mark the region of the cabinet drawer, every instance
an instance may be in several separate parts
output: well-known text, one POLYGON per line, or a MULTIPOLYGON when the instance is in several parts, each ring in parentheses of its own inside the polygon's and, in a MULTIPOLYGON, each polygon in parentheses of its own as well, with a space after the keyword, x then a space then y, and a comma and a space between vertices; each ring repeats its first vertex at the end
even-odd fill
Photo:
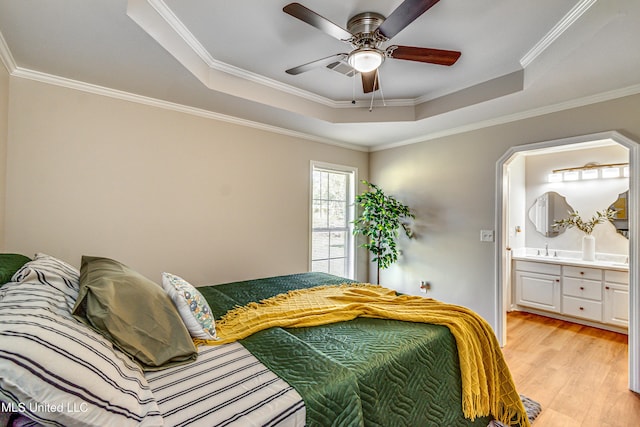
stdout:
POLYGON ((628 272, 612 270, 605 270, 604 275, 605 273, 605 281, 629 285, 629 274, 628 272))
POLYGON ((579 317, 600 322, 602 322, 602 304, 601 302, 577 298, 569 296, 563 296, 563 313, 572 316, 579 317))
POLYGON ((590 268, 571 266, 563 266, 563 274, 564 276, 581 278, 593 280, 602 280, 603 276, 603 271, 600 269, 590 268))
POLYGON ((563 277, 563 294, 565 295, 594 300, 598 301, 602 301, 602 282, 600 281, 580 279, 571 277, 563 277))
POLYGON ((515 270, 526 271, 547 274, 560 275, 561 271, 561 266, 556 264, 547 263, 541 262, 536 262, 516 260, 515 263, 515 270))

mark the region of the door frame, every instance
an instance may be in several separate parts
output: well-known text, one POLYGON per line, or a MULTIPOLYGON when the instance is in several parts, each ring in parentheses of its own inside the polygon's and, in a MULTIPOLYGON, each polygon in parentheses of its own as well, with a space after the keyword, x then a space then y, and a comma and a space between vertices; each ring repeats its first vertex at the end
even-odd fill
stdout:
POLYGON ((629 213, 629 274, 629 328, 628 332, 629 370, 629 389, 640 394, 640 275, 638 258, 640 254, 640 173, 637 173, 640 165, 640 145, 635 141, 615 131, 598 133, 510 147, 496 163, 496 234, 495 257, 496 261, 495 306, 494 323, 498 339, 502 345, 506 345, 506 314, 507 306, 505 285, 509 282, 511 256, 507 247, 508 191, 507 166, 514 155, 522 152, 602 140, 610 140, 623 146, 629 150, 629 213))

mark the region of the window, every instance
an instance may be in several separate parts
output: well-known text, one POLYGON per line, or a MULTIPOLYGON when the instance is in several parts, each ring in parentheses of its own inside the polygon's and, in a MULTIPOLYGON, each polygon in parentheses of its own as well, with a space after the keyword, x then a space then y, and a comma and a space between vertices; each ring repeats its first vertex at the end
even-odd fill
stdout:
POLYGON ((355 278, 354 241, 352 231, 352 222, 354 218, 354 205, 356 174, 357 169, 341 166, 312 162, 311 199, 311 238, 310 271, 323 272, 349 278, 355 278))

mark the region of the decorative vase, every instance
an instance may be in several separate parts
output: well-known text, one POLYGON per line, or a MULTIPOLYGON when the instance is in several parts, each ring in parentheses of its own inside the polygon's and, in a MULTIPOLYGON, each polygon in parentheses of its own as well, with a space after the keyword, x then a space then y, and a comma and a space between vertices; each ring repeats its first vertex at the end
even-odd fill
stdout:
POLYGON ((595 237, 589 234, 583 236, 582 243, 582 259, 586 261, 595 261, 595 237))

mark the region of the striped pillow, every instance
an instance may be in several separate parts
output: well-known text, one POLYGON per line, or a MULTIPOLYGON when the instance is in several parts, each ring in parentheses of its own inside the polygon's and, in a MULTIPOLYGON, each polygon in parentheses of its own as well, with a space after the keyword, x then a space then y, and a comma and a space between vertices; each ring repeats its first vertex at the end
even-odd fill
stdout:
POLYGON ((41 253, 37 253, 32 261, 28 262, 19 270, 14 275, 12 280, 16 282, 27 282, 38 283, 42 286, 49 288, 64 296, 70 311, 73 307, 78 296, 79 288, 79 271, 74 267, 61 260, 49 255, 41 253))
POLYGON ((161 426, 163 421, 154 396, 139 367, 112 346, 110 342, 73 317, 69 310, 68 299, 76 283, 67 280, 74 274, 65 268, 67 276, 53 277, 54 262, 49 258, 41 258, 42 262, 52 268, 46 271, 32 266, 20 282, 9 283, 0 289, 0 399, 13 409, 40 423, 55 426, 89 425, 148 426, 161 426))

